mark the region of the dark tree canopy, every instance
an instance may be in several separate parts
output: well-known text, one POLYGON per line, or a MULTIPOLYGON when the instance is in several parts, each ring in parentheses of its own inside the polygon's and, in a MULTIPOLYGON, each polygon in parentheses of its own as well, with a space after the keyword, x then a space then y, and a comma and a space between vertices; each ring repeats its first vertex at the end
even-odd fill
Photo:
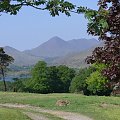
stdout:
POLYGON ((32 78, 28 81, 26 85, 28 86, 28 90, 29 92, 44 93, 58 93, 69 92, 69 89, 70 83, 72 80, 72 79, 75 75, 75 71, 72 69, 62 65, 63 66, 47 66, 47 64, 43 61, 39 61, 34 67, 32 70, 32 78))

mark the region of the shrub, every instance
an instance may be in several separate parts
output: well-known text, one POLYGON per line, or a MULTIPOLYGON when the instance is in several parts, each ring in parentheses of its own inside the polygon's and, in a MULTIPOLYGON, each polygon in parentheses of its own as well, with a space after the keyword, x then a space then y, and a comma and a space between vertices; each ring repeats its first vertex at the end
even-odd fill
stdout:
POLYGON ((96 71, 92 73, 86 80, 87 88, 90 92, 90 94, 97 95, 110 95, 111 91, 107 85, 108 81, 108 79, 101 74, 100 71, 96 71))

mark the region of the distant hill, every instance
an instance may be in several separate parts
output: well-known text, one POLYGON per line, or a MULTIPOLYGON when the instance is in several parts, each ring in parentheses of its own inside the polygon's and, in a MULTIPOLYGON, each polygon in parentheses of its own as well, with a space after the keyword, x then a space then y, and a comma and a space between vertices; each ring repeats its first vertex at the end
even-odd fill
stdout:
POLYGON ((77 53, 69 54, 63 57, 58 58, 51 62, 51 65, 66 65, 73 68, 79 68, 79 67, 83 68, 89 66, 85 61, 86 57, 92 55, 93 48, 92 48, 88 50, 87 50, 77 53))
POLYGON ((19 51, 11 47, 7 46, 5 47, 4 48, 5 52, 10 55, 15 59, 14 64, 20 66, 25 66, 23 65, 27 66, 35 64, 35 63, 42 58, 39 57, 31 56, 22 52, 19 51))
POLYGON ((95 39, 75 39, 68 41, 62 40, 62 39, 58 37, 54 37, 52 38, 46 42, 38 46, 38 47, 31 50, 27 50, 22 52, 13 48, 8 46, 4 47, 6 53, 10 55, 15 59, 14 64, 14 65, 19 66, 28 66, 33 65, 39 61, 39 60, 43 60, 47 62, 49 66, 50 65, 58 65, 63 64, 67 65, 71 67, 77 67, 82 66, 80 67, 85 67, 86 65, 84 61, 84 60, 87 56, 91 55, 92 51, 95 46, 99 46, 100 42, 95 39))
POLYGON ((39 56, 46 57, 59 57, 67 55, 69 53, 79 52, 85 50, 86 50, 100 43, 99 42, 99 41, 95 39, 75 39, 68 41, 66 41, 56 36, 52 38, 46 42, 31 50, 27 50, 23 52, 29 55, 39 56))
POLYGON ((51 65, 66 65, 73 68, 80 68, 81 67, 82 68, 90 66, 85 62, 85 58, 86 60, 87 56, 91 56, 92 55, 92 51, 96 48, 94 47, 103 46, 103 43, 101 43, 89 49, 85 50, 81 52, 68 54, 66 56, 54 59, 51 63, 51 65))

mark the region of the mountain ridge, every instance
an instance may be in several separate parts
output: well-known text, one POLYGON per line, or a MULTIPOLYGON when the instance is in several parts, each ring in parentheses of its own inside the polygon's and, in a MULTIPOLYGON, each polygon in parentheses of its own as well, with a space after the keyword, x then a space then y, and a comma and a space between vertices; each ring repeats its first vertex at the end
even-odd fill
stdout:
POLYGON ((94 39, 74 39, 67 41, 64 40, 59 37, 55 36, 37 47, 30 50, 23 51, 24 53, 35 56, 50 57, 57 57, 64 56, 71 52, 71 53, 76 52, 78 52, 86 50, 92 47, 97 44, 99 44, 99 41, 93 38, 94 39))
POLYGON ((67 41, 64 40, 56 36, 55 36, 37 47, 31 50, 29 50, 23 51, 23 52, 16 49, 8 46, 4 47, 6 53, 12 56, 15 60, 14 65, 21 66, 28 66, 36 64, 39 60, 43 60, 47 62, 50 65, 56 65, 65 64, 69 66, 74 66, 74 64, 77 68, 78 64, 84 64, 83 62, 79 62, 84 60, 82 59, 88 56, 86 55, 92 54, 88 51, 91 51, 91 47, 94 47, 100 44, 96 39, 74 39, 67 41), (78 54, 78 56, 82 56, 77 60, 76 59, 78 54), (82 40, 82 44, 81 42, 82 40), (89 52, 86 52, 87 51, 89 52), (74 63, 75 62, 77 63, 74 63))

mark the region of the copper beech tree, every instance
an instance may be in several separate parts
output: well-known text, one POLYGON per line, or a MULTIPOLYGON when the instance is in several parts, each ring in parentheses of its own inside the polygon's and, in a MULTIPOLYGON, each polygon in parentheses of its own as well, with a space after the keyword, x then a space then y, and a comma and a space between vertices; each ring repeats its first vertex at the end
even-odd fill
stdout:
POLYGON ((97 14, 96 15, 92 17, 92 22, 88 24, 88 33, 90 34, 99 36, 99 39, 103 41, 104 42, 104 46, 102 47, 97 47, 93 52, 92 56, 90 56, 87 58, 87 62, 92 64, 97 62, 98 63, 102 63, 106 64, 107 68, 106 68, 102 70, 102 74, 108 78, 109 80, 109 86, 113 87, 117 82, 118 86, 120 82, 120 0, 99 0, 98 5, 99 5, 99 9, 97 14))

